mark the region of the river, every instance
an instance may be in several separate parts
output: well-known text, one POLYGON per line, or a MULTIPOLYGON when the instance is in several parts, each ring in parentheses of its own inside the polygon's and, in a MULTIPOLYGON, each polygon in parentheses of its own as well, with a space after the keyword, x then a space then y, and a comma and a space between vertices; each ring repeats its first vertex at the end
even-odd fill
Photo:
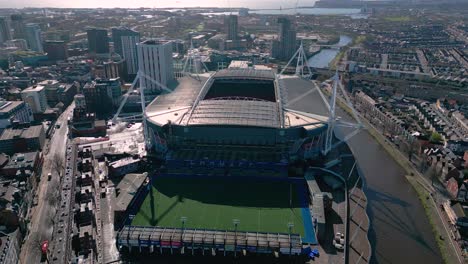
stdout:
MULTIPOLYGON (((363 131, 349 140, 348 144, 353 152, 359 166, 361 174, 365 180, 366 187, 364 190, 368 199, 368 206, 367 211, 371 224, 369 232, 369 238, 372 248, 372 255, 371 263, 387 264, 394 263, 418 263, 431 264, 443 263, 428 219, 416 193, 404 176, 405 172, 373 138, 367 131, 363 131)), ((337 114, 347 121, 352 120, 344 111, 338 109, 337 114)), ((337 129, 337 134, 343 133, 343 129, 337 129)))
MULTIPOLYGON (((328 68, 329 63, 336 57, 339 52, 339 48, 325 48, 320 51, 320 52, 309 58, 308 63, 310 67, 319 68, 328 68)), ((342 35, 340 37, 339 43, 338 41, 337 46, 341 47, 345 46, 351 42, 352 38, 348 36, 342 35)))

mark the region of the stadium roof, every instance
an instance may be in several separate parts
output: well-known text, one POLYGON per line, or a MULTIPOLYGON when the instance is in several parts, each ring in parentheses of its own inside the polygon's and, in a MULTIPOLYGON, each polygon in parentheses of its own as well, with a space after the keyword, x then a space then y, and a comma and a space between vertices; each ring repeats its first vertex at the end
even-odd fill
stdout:
POLYGON ((227 69, 219 71, 211 75, 207 74, 200 76, 200 79, 188 76, 179 79, 176 87, 171 93, 158 96, 146 109, 146 114, 150 122, 162 126, 168 123, 185 126, 216 125, 250 126, 274 128, 304 127, 308 130, 323 126, 327 121, 328 109, 314 86, 310 81, 291 76, 278 78, 272 70, 258 70, 251 68, 241 69, 227 69), (274 81, 276 101, 269 101, 250 97, 234 96, 227 96, 212 98, 204 98, 216 79, 242 79, 241 85, 247 80, 274 81), (312 105, 313 113, 303 112, 306 108, 310 110, 312 105))

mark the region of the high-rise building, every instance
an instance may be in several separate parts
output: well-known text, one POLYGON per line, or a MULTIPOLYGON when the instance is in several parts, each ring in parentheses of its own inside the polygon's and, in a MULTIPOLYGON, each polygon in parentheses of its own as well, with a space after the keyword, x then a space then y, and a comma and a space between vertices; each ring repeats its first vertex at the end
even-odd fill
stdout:
POLYGON ((34 85, 23 90, 21 93, 22 100, 27 103, 28 103, 34 113, 42 113, 48 108, 45 90, 45 87, 40 85, 34 85))
POLYGON ((173 75, 172 44, 170 41, 156 40, 149 40, 137 44, 138 63, 140 74, 140 87, 145 87, 145 93, 152 94, 157 94, 162 90, 162 86, 167 86, 168 82, 173 79, 173 75))
POLYGON ((136 75, 138 70, 137 42, 138 44, 140 41, 140 37, 139 35, 135 35, 133 36, 123 36, 121 37, 122 47, 122 55, 125 60, 126 67, 128 76, 129 75, 136 75))
POLYGON ((227 39, 230 40, 237 40, 238 36, 238 17, 235 15, 227 15, 229 16, 225 16, 224 21, 225 34, 227 35, 227 39))
POLYGON ((42 40, 41 35, 41 30, 38 24, 34 23, 28 23, 26 26, 26 39, 28 43, 30 49, 39 52, 43 52, 42 40))
POLYGON ((0 44, 4 43, 4 42, 9 40, 12 38, 11 33, 11 31, 8 19, 5 17, 0 17, 0 44))
POLYGON ((127 36, 133 36, 138 38, 139 43, 140 33, 125 27, 120 27, 116 28, 112 28, 112 40, 114 44, 114 51, 118 54, 122 56, 124 56, 123 52, 123 48, 122 37, 127 36))
POLYGON ((290 20, 286 18, 278 18, 279 30, 278 34, 279 38, 279 44, 275 40, 272 45, 272 51, 271 55, 277 59, 286 60, 290 59, 294 54, 296 50, 296 32, 290 20))
POLYGON ((87 30, 88 46, 88 51, 89 53, 93 53, 100 54, 109 53, 109 40, 107 35, 107 31, 108 30, 104 29, 91 28, 87 30))
POLYGON ((43 46, 45 54, 46 53, 47 53, 48 59, 52 61, 62 60, 66 60, 68 57, 67 45, 66 42, 62 41, 54 41, 48 40, 50 41, 45 41, 43 46))
POLYGON ((11 15, 10 20, 11 18, 11 27, 13 28, 14 34, 14 38, 17 39, 26 39, 25 25, 24 24, 22 16, 18 14, 13 14, 15 15, 11 15))

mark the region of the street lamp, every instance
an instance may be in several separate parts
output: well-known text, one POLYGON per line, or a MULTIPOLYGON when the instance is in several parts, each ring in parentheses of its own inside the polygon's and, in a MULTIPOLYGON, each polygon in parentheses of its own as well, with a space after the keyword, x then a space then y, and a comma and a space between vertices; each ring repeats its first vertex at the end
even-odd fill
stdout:
POLYGON ((289 256, 291 256, 292 252, 291 234, 291 231, 294 226, 295 225, 291 222, 288 222, 287 227, 288 225, 289 235, 289 243, 290 249, 289 256))
POLYGON ((237 248, 236 250, 237 244, 237 228, 240 223, 240 220, 238 219, 233 219, 233 221, 232 221, 234 225, 235 229, 235 234, 234 249, 234 255, 236 258, 237 248))

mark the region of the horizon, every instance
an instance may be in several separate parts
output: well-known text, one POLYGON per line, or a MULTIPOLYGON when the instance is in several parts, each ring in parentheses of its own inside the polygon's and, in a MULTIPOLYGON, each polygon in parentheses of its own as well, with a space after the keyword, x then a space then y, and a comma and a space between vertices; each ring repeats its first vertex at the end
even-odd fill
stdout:
POLYGON ((130 5, 128 1, 118 0, 108 0, 98 1, 86 0, 70 2, 55 0, 21 0, 5 2, 1 4, 1 8, 14 8, 16 9, 31 8, 111 8, 194 8, 200 7, 201 8, 277 8, 290 8, 296 6, 313 6, 317 0, 289 0, 285 1, 277 0, 259 0, 254 2, 246 0, 204 0, 200 1, 194 0, 178 0, 174 1, 170 0, 157 1, 145 0, 134 0, 130 5))

